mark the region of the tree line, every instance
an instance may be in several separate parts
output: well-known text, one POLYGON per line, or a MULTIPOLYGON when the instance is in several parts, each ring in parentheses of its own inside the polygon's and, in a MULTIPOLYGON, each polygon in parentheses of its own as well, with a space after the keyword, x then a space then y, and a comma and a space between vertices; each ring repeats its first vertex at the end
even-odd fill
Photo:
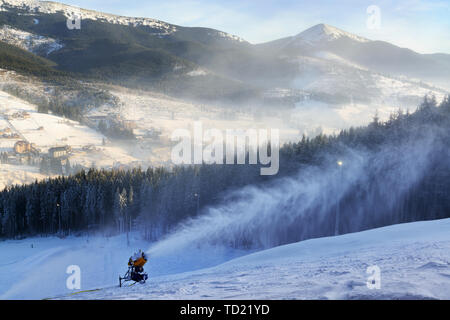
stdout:
MULTIPOLYGON (((414 113, 399 111, 382 123, 376 115, 369 126, 343 130, 337 135, 320 135, 313 138, 303 137, 297 142, 284 145, 280 151, 280 173, 274 177, 260 175, 259 166, 249 165, 202 165, 165 168, 118 170, 91 169, 66 177, 62 176, 27 185, 6 187, 0 194, 0 238, 12 238, 41 235, 69 235, 93 231, 111 235, 140 229, 147 239, 158 239, 183 221, 201 214, 203 208, 220 203, 227 192, 250 184, 261 185, 268 184, 281 177, 288 177, 308 166, 319 167, 329 165, 330 159, 337 159, 344 155, 349 148, 371 151, 376 150, 387 144, 400 146, 410 140, 427 127, 437 128, 443 146, 450 147, 450 96, 439 105, 434 98, 427 97, 414 113)), ((390 209, 383 207, 383 197, 379 195, 380 182, 375 173, 367 172, 374 185, 362 191, 361 186, 354 186, 352 192, 347 193, 342 209, 342 230, 346 232, 355 231, 350 222, 355 210, 364 210, 368 213, 361 223, 361 228, 366 228, 409 221, 450 217, 450 169, 449 154, 439 149, 432 153, 433 164, 426 176, 390 209), (361 206, 361 199, 369 199, 380 206, 361 206), (381 215, 368 214, 377 210, 392 210, 381 215)), ((300 237, 322 236, 332 232, 330 226, 319 234, 299 234, 298 227, 306 221, 295 221, 287 225, 285 242, 296 241, 300 237)), ((322 223, 311 215, 308 222, 312 225, 322 223)), ((330 208, 330 222, 335 208, 330 208)))

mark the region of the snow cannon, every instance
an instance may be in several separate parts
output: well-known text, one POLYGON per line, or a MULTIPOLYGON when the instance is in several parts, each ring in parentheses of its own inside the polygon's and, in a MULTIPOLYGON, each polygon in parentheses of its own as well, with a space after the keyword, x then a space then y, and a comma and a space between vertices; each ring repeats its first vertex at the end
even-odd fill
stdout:
POLYGON ((133 285, 138 282, 142 284, 148 279, 148 274, 144 272, 143 266, 147 263, 148 259, 147 255, 141 250, 140 250, 129 258, 128 265, 128 270, 124 276, 124 277, 119 276, 119 285, 121 288, 123 282, 134 281, 133 285))
POLYGON ((142 256, 140 258, 134 259, 130 257, 128 264, 130 266, 139 267, 137 268, 142 268, 147 262, 147 261, 146 257, 142 256))

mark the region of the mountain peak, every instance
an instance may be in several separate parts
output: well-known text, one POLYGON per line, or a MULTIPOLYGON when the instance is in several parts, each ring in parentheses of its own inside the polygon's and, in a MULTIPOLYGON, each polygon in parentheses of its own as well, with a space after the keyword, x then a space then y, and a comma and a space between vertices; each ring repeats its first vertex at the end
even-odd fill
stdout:
POLYGON ((293 38, 297 40, 301 40, 308 43, 313 44, 324 42, 328 42, 336 40, 342 38, 349 38, 356 41, 363 42, 368 42, 369 40, 367 39, 342 30, 333 26, 328 25, 323 23, 314 26, 302 32, 293 38))

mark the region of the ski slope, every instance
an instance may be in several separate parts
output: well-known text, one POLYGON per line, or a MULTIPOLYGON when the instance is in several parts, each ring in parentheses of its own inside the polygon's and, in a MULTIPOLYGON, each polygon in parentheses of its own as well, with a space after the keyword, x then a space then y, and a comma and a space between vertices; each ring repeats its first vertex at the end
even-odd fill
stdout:
POLYGON ((127 244, 126 236, 118 236, 113 238, 95 237, 70 237, 63 239, 53 237, 43 238, 32 238, 21 240, 9 240, 0 242, 0 299, 42 299, 58 295, 70 294, 74 292, 66 288, 66 280, 70 275, 66 273, 68 266, 75 265, 80 267, 82 273, 81 284, 83 289, 95 287, 106 287, 115 284, 119 274, 123 272, 129 257, 135 248, 144 248, 150 244, 138 239, 131 238, 130 248, 127 244))
POLYGON ((437 221, 405 224, 335 237, 316 239, 279 247, 245 256, 208 269, 151 279, 146 285, 137 285, 130 288, 112 288, 76 296, 77 299, 450 299, 450 219, 437 221), (381 289, 368 289, 366 284, 369 276, 366 272, 367 267, 377 265, 381 271, 381 289))
POLYGON ((241 257, 229 260, 232 255, 219 248, 198 248, 198 252, 185 252, 184 257, 167 255, 151 256, 146 268, 151 278, 145 285, 138 284, 131 287, 118 288, 118 275, 126 270, 126 262, 133 250, 151 245, 134 237, 129 248, 124 236, 107 239, 103 238, 69 238, 65 239, 45 238, 0 242, 0 299, 39 299, 46 298, 69 299, 450 299, 450 219, 404 224, 334 237, 314 239, 250 254, 240 253, 241 257), (67 265, 79 265, 82 272, 81 289, 72 291, 65 288, 66 280, 69 275, 65 273, 67 265), (366 284, 369 276, 366 271, 369 266, 379 266, 381 273, 381 289, 369 289, 366 284), (101 289, 93 292, 70 295, 78 290, 101 289), (19 274, 19 278, 11 276, 11 272, 19 274), (201 266, 217 265, 205 268, 201 266))

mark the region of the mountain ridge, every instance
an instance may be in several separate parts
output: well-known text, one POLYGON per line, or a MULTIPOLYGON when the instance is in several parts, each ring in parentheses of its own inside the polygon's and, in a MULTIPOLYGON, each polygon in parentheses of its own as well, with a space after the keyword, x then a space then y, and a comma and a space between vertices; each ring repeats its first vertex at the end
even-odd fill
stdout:
MULTIPOLYGON (((13 7, 19 8, 28 11, 50 14, 54 14, 60 12, 67 18, 72 18, 76 14, 80 14, 82 19, 91 20, 98 20, 114 24, 118 24, 127 26, 131 25, 135 27, 141 26, 164 30, 163 34, 168 35, 177 31, 177 27, 181 27, 157 19, 145 17, 132 17, 107 13, 94 10, 81 8, 74 6, 52 1, 26 0, 0 0, 0 8, 3 10, 13 7)), ((217 31, 217 35, 221 36, 221 37, 240 42, 246 42, 245 40, 237 36, 221 31, 213 29, 209 29, 217 31)))
MULTIPOLYGON (((258 100, 265 99, 258 92, 275 88, 284 88, 319 91, 325 101, 350 101, 358 96, 371 95, 375 97, 380 93, 371 89, 359 94, 353 92, 362 85, 354 82, 355 75, 364 71, 365 82, 362 86, 374 86, 374 76, 370 72, 396 76, 407 76, 434 83, 447 78, 450 71, 450 55, 441 54, 431 55, 422 55, 409 49, 402 49, 390 43, 370 40, 324 23, 315 25, 293 36, 262 44, 253 44, 222 31, 208 28, 179 26, 154 19, 126 17, 78 8, 60 3, 34 0, 0 0, 0 26, 21 30, 56 41, 58 48, 42 56, 54 62, 55 68, 61 71, 79 74, 83 77, 94 77, 102 81, 112 81, 124 85, 159 88, 170 94, 189 91, 190 97, 205 96, 205 92, 214 87, 206 96, 210 99, 233 99, 245 97, 246 101, 256 94, 258 100), (73 10, 80 10, 83 18, 81 30, 68 30, 65 23, 73 10), (338 84, 340 93, 326 91, 333 82, 338 84), (356 89, 348 90, 340 87, 346 83, 356 89), (315 75, 316 79, 309 79, 311 74, 315 75), (205 70, 197 74, 195 70, 205 70), (336 70, 341 77, 336 78, 336 70)), ((300 97, 280 97, 284 104, 286 100, 291 107, 300 97)))

